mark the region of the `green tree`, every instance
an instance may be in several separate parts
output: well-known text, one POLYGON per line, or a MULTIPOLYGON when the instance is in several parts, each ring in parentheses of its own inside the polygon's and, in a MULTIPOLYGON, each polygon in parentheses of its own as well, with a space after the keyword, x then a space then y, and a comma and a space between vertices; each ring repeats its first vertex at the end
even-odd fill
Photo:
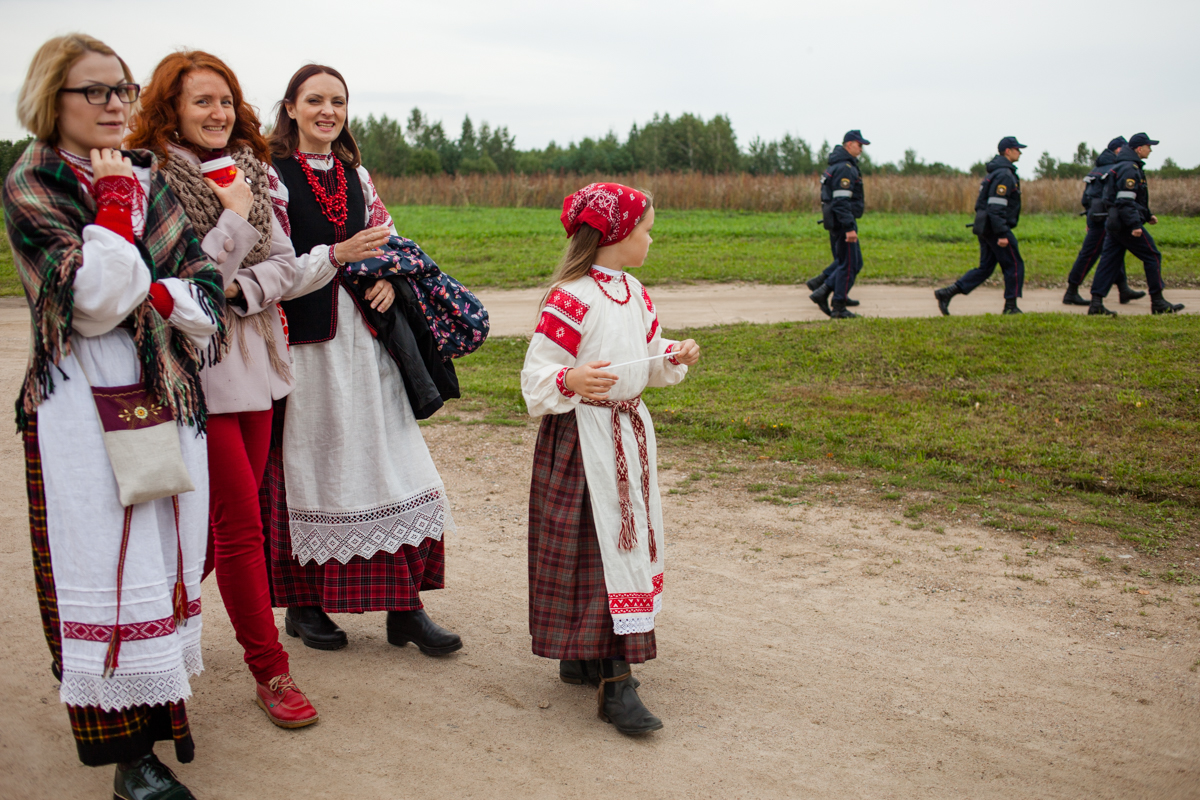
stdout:
POLYGON ((32 137, 27 137, 18 141, 0 140, 0 184, 6 178, 12 167, 28 146, 33 141, 32 137))

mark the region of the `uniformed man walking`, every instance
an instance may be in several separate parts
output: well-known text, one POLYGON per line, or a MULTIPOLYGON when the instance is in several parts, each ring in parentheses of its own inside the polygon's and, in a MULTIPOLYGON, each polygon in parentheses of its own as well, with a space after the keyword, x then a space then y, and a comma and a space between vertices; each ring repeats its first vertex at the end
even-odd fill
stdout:
POLYGON ((1022 295, 1024 276, 1024 264, 1020 255, 1017 238, 1013 231, 1019 222, 1021 203, 1020 184, 1016 174, 1015 162, 1021 157, 1021 149, 1026 148, 1015 137, 1005 136, 998 144, 998 155, 988 163, 986 176, 982 182, 975 207, 976 217, 972 228, 980 243, 980 262, 978 267, 966 273, 950 286, 939 289, 934 292, 941 314, 949 316, 949 302, 956 294, 968 294, 988 279, 999 265, 1003 273, 1005 305, 1002 314, 1021 314, 1016 301, 1022 295))
POLYGON ((859 304, 847 297, 863 265, 856 220, 864 214, 864 196, 861 175, 856 161, 864 146, 870 144, 857 129, 846 132, 842 144, 835 147, 828 157, 828 166, 821 178, 822 223, 829 233, 833 261, 821 275, 807 282, 807 286, 814 290, 809 298, 828 316, 841 319, 858 317, 846 307, 859 304))
MULTIPOLYGON (((1087 231, 1083 244, 1068 277, 1068 287, 1063 299, 1063 305, 1090 306, 1090 301, 1079 294, 1078 289, 1088 273, 1100 258, 1106 234, 1107 210, 1105 206, 1104 191, 1107 184, 1105 179, 1122 148, 1127 148, 1128 144, 1122 135, 1109 142, 1107 149, 1098 155, 1094 167, 1084 179, 1085 186, 1081 202, 1085 210, 1087 231)), ((1123 257, 1120 262, 1116 280, 1121 304, 1144 297, 1146 293, 1129 288, 1123 257)))
POLYGON ((1126 251, 1142 261, 1151 298, 1152 314, 1175 313, 1184 309, 1184 305, 1167 302, 1163 296, 1164 283, 1161 272, 1161 254, 1145 225, 1157 224, 1157 219, 1149 207, 1148 189, 1144 172, 1144 160, 1158 142, 1143 132, 1130 137, 1128 147, 1121 150, 1105 181, 1105 199, 1108 210, 1105 241, 1091 287, 1091 301, 1088 314, 1115 316, 1114 312, 1104 306, 1103 301, 1116 279, 1126 251))

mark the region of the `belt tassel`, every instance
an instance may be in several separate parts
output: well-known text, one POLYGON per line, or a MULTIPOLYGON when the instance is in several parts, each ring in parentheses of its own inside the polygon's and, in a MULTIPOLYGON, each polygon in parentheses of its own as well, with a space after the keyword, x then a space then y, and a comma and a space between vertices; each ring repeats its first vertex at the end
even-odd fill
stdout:
POLYGON ((648 439, 644 422, 639 412, 641 396, 629 400, 619 401, 597 401, 583 400, 585 404, 611 408, 612 415, 613 438, 617 476, 617 485, 621 517, 621 526, 618 544, 619 550, 632 551, 638 542, 629 482, 629 468, 622 440, 621 412, 628 414, 637 443, 649 540, 649 554, 652 564, 658 560, 655 536, 650 509, 650 478, 648 458, 648 439))

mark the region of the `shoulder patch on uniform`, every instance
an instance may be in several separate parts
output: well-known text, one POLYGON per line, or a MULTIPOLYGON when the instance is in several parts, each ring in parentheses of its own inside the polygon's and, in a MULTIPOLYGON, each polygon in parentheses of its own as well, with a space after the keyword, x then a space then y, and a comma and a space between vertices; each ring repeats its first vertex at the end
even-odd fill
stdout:
POLYGON ((996 194, 1002 196, 1007 193, 1007 186, 1003 184, 999 184, 996 188, 996 194))
POLYGON ((851 186, 851 179, 844 177, 840 181, 840 185, 845 188, 851 186))
POLYGON ((1133 178, 1127 178, 1125 182, 1127 187, 1131 189, 1136 186, 1136 180, 1133 178))

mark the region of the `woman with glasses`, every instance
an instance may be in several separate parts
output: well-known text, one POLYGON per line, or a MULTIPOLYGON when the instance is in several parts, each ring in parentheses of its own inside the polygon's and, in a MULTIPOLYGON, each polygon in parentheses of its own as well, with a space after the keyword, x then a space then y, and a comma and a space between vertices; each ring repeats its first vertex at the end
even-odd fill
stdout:
POLYGON ((287 607, 284 629, 310 647, 332 650, 346 646, 346 634, 327 614, 386 611, 387 640, 398 647, 413 641, 425 655, 445 655, 463 647, 460 637, 433 622, 424 610, 419 593, 444 586, 443 531, 454 528, 444 486, 422 437, 397 364, 366 322, 369 314, 389 311, 397 292, 387 279, 358 280, 347 276, 344 266, 374 256, 396 230, 361 161, 359 149, 347 124, 348 92, 341 74, 329 67, 308 64, 293 75, 280 106, 270 142, 277 179, 271 186, 276 211, 302 263, 315 271, 331 264, 338 272, 331 283, 284 304, 295 363, 296 389, 287 397, 281 447, 272 451, 266 481, 270 494, 272 576, 276 605, 287 607))
MULTIPOLYGON (((127 66, 107 45, 87 35, 75 34, 49 40, 36 53, 18 98, 18 118, 36 139, 10 171, 3 190, 6 227, 32 315, 31 357, 17 404, 17 423, 24 436, 35 580, 44 629, 81 762, 94 766, 116 763, 114 797, 173 800, 192 796, 152 751, 156 740, 173 740, 178 761, 191 762, 194 750, 184 702, 190 695, 189 677, 202 671, 200 589, 208 517, 208 478, 203 431, 207 414, 200 381, 199 354, 218 330, 225 303, 222 282, 148 151, 119 151, 130 109, 140 94, 127 66), (129 484, 117 483, 118 448, 111 451, 115 418, 134 428, 137 420, 164 421, 156 428, 180 446, 175 461, 195 490, 141 503, 122 503, 129 484), (111 408, 93 397, 93 392, 118 400, 111 408)), ((161 453, 134 449, 125 453, 150 458, 161 453)))
MULTIPOLYGON (((269 153, 255 110, 245 102, 237 77, 223 61, 203 51, 181 51, 170 54, 157 65, 130 125, 129 146, 153 151, 168 184, 182 203, 207 255, 219 266, 225 284, 227 334, 218 344, 219 363, 209 365, 201 372, 209 411, 208 434, 212 557, 206 568, 215 569, 218 586, 245 660, 256 681, 256 701, 274 725, 292 729, 316 723, 318 714, 291 677, 288 655, 280 643, 269 592, 259 494, 270 445, 272 403, 292 392, 293 378, 286 334, 278 302, 295 291, 306 291, 291 242, 274 217, 267 176, 269 153), (203 163, 227 155, 237 164, 237 175, 224 187, 202 175, 203 163)), ((332 269, 322 274, 326 284, 332 277, 332 269)))

